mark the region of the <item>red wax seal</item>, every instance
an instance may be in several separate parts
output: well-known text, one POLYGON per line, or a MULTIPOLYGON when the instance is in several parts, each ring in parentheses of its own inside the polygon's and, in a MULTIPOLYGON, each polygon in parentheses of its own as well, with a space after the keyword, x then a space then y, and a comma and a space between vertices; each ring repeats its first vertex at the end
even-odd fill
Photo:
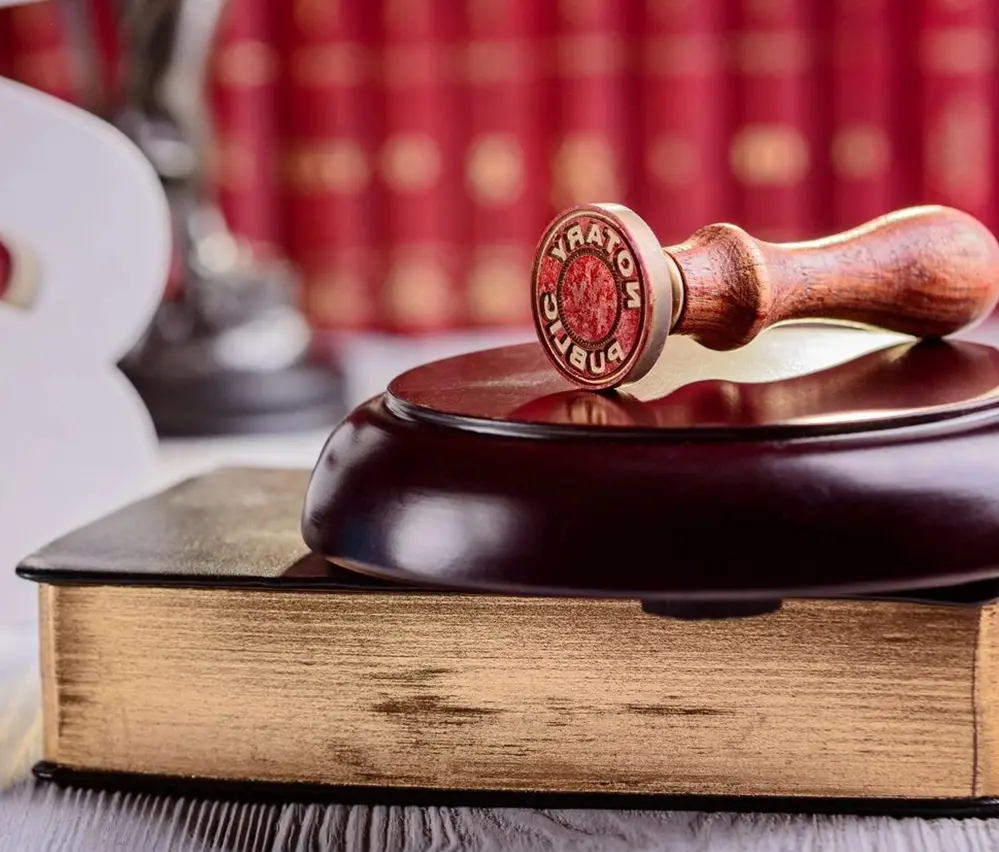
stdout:
POLYGON ((539 243, 532 274, 533 313, 538 336, 548 356, 560 373, 577 385, 593 389, 608 388, 645 373, 660 350, 669 330, 672 306, 670 272, 663 250, 647 225, 628 209, 611 203, 571 208, 552 221, 539 243))

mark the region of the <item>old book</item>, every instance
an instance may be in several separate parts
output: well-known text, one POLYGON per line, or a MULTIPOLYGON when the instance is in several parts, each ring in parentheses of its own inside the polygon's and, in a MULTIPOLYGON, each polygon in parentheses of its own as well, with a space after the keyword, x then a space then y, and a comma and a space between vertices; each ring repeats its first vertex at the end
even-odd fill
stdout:
POLYGON ((732 184, 727 163, 727 124, 732 108, 726 63, 725 14, 728 5, 722 0, 693 0, 684 3, 673 0, 647 0, 642 9, 636 46, 640 56, 640 67, 637 153, 641 151, 640 177, 634 188, 634 209, 645 219, 664 245, 680 243, 707 223, 723 221, 732 215, 732 184))
POLYGON ((282 469, 223 469, 177 485, 63 537, 24 561, 19 574, 40 584, 45 772, 109 773, 235 782, 301 783, 364 790, 751 796, 923 802, 983 802, 999 792, 999 608, 951 605, 883 600, 791 600, 775 613, 751 618, 696 621, 657 617, 632 600, 513 597, 395 586, 329 564, 307 552, 300 540, 299 515, 308 472, 282 469))
POLYGON ((461 57, 467 31, 464 5, 435 0, 421 3, 381 4, 381 54, 379 58, 383 105, 383 135, 378 156, 380 189, 383 193, 383 238, 387 244, 385 277, 380 286, 379 320, 386 331, 418 334, 451 330, 467 324, 465 292, 470 226, 462 165, 467 141, 467 101, 461 57))
POLYGON ((468 104, 469 138, 464 165, 464 184, 469 211, 471 253, 466 288, 468 322, 473 325, 527 327, 532 323, 530 293, 525 284, 533 262, 532 248, 549 219, 547 149, 552 104, 556 101, 542 38, 551 26, 549 5, 521 0, 507 3, 469 3, 468 8, 468 39, 465 49, 465 98, 468 104))
POLYGON ((80 82, 74 77, 73 59, 64 35, 65 22, 58 5, 53 2, 37 2, 11 6, 0 11, 0 23, 6 30, 4 47, 7 52, 5 73, 9 73, 19 82, 71 103, 81 100, 80 82))
POLYGON ((637 118, 640 79, 632 66, 637 59, 637 43, 633 33, 637 4, 623 4, 605 0, 584 3, 559 3, 551 25, 553 37, 549 58, 553 88, 543 118, 551 123, 548 206, 554 213, 569 206, 590 202, 594 198, 630 199, 637 176, 639 159, 631 154, 639 150, 637 118))
POLYGON ((218 35, 210 58, 208 93, 213 133, 210 172, 212 189, 229 228, 260 253, 276 254, 283 234, 275 200, 278 151, 277 85, 279 74, 279 56, 271 34, 273 27, 269 4, 261 0, 242 0, 222 8, 218 35))
POLYGON ((875 0, 857 3, 852 0, 838 0, 832 7, 832 25, 827 48, 831 80, 831 136, 824 166, 830 166, 832 181, 832 227, 839 229, 851 228, 899 206, 898 161, 894 147, 899 141, 893 137, 896 102, 904 85, 897 72, 899 49, 898 4, 889 0, 875 0))
POLYGON ((995 4, 984 0, 956 4, 934 0, 920 2, 915 57, 917 64, 915 76, 921 96, 921 161, 918 176, 921 181, 918 191, 921 199, 957 207, 974 215, 991 227, 995 227, 995 148, 994 141, 996 113, 995 55, 994 34, 997 21, 995 4))
POLYGON ((380 192, 376 178, 378 141, 383 132, 382 87, 378 73, 379 3, 298 3, 281 14, 283 29, 282 56, 281 123, 284 149, 283 185, 286 214, 288 252, 301 268, 306 309, 313 327, 322 332, 365 329, 378 325, 377 303, 383 269, 381 260, 382 216, 380 192))
POLYGON ((815 68, 815 16, 818 5, 797 0, 775 3, 757 3, 750 0, 737 0, 732 6, 731 29, 731 71, 735 94, 728 158, 738 197, 734 207, 735 222, 762 239, 778 242, 817 236, 824 229, 816 216, 824 210, 823 185, 826 170, 817 167, 816 146, 817 122, 819 115, 815 68))

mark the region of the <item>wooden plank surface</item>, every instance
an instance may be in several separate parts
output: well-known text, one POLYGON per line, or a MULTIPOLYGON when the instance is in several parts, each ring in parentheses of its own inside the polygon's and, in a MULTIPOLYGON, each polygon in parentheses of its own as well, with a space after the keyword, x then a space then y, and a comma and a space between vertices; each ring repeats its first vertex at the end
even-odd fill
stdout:
POLYGON ((356 850, 564 850, 748 850, 831 852, 894 849, 932 849, 981 852, 999 848, 999 820, 907 819, 872 817, 508 808, 415 807, 288 803, 253 803, 66 788, 35 782, 27 774, 27 768, 40 752, 39 699, 31 642, 0 645, 0 852, 47 850, 175 852, 234 852, 238 850, 269 852, 356 850))
POLYGON ((59 789, 30 783, 18 785, 0 796, 0 850, 144 850, 244 850, 283 852, 293 850, 443 850, 448 849, 501 850, 713 850, 810 850, 820 852, 902 849, 989 850, 999 847, 999 821, 872 818, 603 811, 276 804, 252 804, 59 789))

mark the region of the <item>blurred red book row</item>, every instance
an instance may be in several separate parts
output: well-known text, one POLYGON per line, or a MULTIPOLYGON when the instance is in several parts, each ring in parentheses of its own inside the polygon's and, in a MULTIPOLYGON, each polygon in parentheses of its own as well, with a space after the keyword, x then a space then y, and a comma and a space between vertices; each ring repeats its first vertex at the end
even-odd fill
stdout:
MULTIPOLYGON (((774 241, 804 239, 847 228, 900 206, 928 202, 952 204, 995 226, 999 220, 996 161, 996 5, 990 0, 605 0, 293 0, 228 0, 215 44, 208 83, 215 133, 214 186, 231 227, 263 250, 289 256, 302 272, 304 306, 317 329, 379 329, 406 332, 529 323, 528 283, 534 245, 550 216, 578 202, 616 201, 632 207, 651 224, 664 244, 682 241, 701 225, 725 219, 774 241)), ((106 107, 119 89, 122 66, 107 0, 85 0, 100 59, 88 79, 66 37, 68 4, 46 1, 0 10, 0 72, 81 105, 106 107)))

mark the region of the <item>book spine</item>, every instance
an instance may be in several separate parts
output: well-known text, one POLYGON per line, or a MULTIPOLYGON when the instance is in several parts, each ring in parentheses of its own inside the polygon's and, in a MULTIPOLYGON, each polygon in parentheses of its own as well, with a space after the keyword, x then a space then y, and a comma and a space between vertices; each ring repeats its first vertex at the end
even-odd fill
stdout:
POLYGON ((828 160, 832 175, 833 228, 850 228, 891 210, 897 195, 894 177, 896 159, 893 149, 893 101, 896 81, 893 74, 897 29, 893 27, 892 4, 887 0, 836 0, 833 6, 830 53, 832 77, 832 123, 828 160))
POLYGON ((4 77, 12 80, 14 75, 13 66, 13 52, 11 35, 10 30, 9 9, 0 9, 0 77, 4 77))
POLYGON ((558 6, 555 43, 552 51, 557 96, 550 101, 557 125, 551 164, 551 204, 557 210, 583 203, 624 200, 629 190, 630 152, 633 148, 635 124, 629 119, 635 109, 626 72, 631 25, 625 13, 630 7, 612 0, 593 0, 585 3, 562 2, 558 6))
POLYGON ((772 3, 736 0, 732 21, 731 61, 736 100, 733 111, 734 126, 729 145, 729 164, 739 193, 732 210, 738 214, 737 223, 758 238, 775 241, 789 240, 812 234, 816 202, 808 180, 819 175, 813 148, 815 131, 813 95, 814 67, 812 31, 808 15, 812 5, 806 0, 788 0, 772 3))
POLYGON ((473 0, 468 5, 469 37, 466 60, 470 138, 465 158, 465 183, 470 211, 472 253, 467 284, 468 315, 471 325, 506 326, 528 326, 532 318, 528 282, 536 239, 543 230, 547 216, 545 169, 545 128, 537 126, 546 109, 541 44, 542 6, 534 2, 484 3, 473 0))
POLYGON ((209 98, 212 121, 212 160, 211 167, 213 190, 226 221, 231 230, 261 253, 273 253, 279 239, 277 209, 277 141, 275 115, 275 98, 280 59, 271 38, 273 28, 267 0, 240 0, 223 8, 209 71, 209 98))
POLYGON ((470 231, 462 162, 467 138, 461 44, 464 34, 464 7, 445 0, 417 0, 383 6, 384 47, 383 76, 386 132, 379 153, 381 181, 384 189, 384 231, 388 247, 388 268, 381 288, 380 309, 387 330, 404 333, 420 333, 445 330, 466 325, 465 275, 470 231))
POLYGON ((979 218, 992 227, 996 224, 994 156, 995 89, 994 70, 996 7, 992 0, 968 0, 962 3, 922 0, 917 53, 921 83, 922 128, 921 199, 957 207, 979 218))
POLYGON ((373 176, 378 113, 374 55, 377 21, 376 4, 300 3, 288 14, 284 51, 286 63, 282 103, 284 136, 283 183, 286 199, 289 253, 302 271, 304 307, 313 327, 319 331, 366 329, 377 324, 376 308, 380 273, 375 180, 373 176))
POLYGON ((7 43, 9 51, 9 71, 11 78, 45 93, 72 103, 76 102, 80 95, 74 75, 73 57, 64 32, 64 24, 59 5, 52 0, 41 0, 0 10, 6 15, 7 43))
POLYGON ((124 92, 123 81, 124 67, 116 13, 117 0, 83 0, 82 4, 87 10, 93 47, 95 52, 97 100, 105 114, 111 114, 124 92))
POLYGON ((892 36, 892 102, 890 110, 891 132, 891 145, 894 162, 895 197, 892 204, 893 208, 919 203, 922 190, 921 166, 922 158, 921 74, 919 68, 918 54, 920 7, 909 0, 893 0, 890 25, 892 36))
POLYGON ((726 119, 729 109, 725 67, 724 8, 722 0, 681 1, 673 0, 647 0, 644 6, 637 45, 641 58, 639 89, 641 96, 640 109, 641 177, 636 194, 636 211, 646 220, 663 243, 671 244, 684 240, 698 228, 728 216, 729 208, 726 154, 726 119))

